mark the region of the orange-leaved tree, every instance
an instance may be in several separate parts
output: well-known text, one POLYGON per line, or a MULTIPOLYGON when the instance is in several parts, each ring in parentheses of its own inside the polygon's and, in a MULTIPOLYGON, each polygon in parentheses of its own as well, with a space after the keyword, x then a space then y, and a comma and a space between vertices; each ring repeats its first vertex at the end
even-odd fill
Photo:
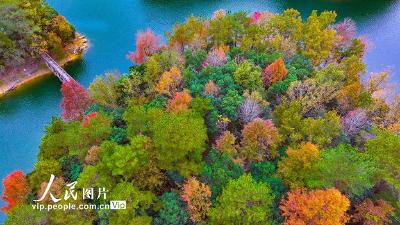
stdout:
POLYGON ((173 98, 168 101, 167 107, 167 111, 170 112, 182 112, 189 111, 189 106, 192 100, 192 98, 188 92, 189 91, 185 90, 181 92, 176 92, 173 98))
POLYGON ((281 81, 285 79, 288 72, 288 71, 285 66, 284 62, 282 58, 279 58, 265 68, 263 74, 264 85, 267 87, 268 87, 278 81, 281 81))
POLYGON ((281 140, 281 137, 279 133, 277 128, 273 124, 272 120, 264 120, 260 118, 257 118, 245 125, 242 131, 242 135, 243 137, 241 143, 242 147, 240 149, 239 155, 243 158, 249 161, 257 161, 270 160, 276 158, 278 154, 277 148, 281 140))
POLYGON ((220 87, 214 82, 210 80, 204 87, 204 92, 206 95, 215 96, 213 97, 218 97, 220 93, 220 87))
POLYGON ((281 201, 280 208, 285 219, 284 225, 311 225, 309 224, 318 225, 343 225, 350 219, 346 213, 350 205, 349 199, 334 188, 324 190, 319 190, 308 192, 304 189, 298 189, 289 193, 286 199, 281 201))
POLYGON ((204 222, 206 219, 208 211, 211 205, 211 191, 209 186, 198 181, 196 178, 192 177, 186 181, 183 187, 182 199, 188 204, 189 211, 191 220, 194 222, 204 222))
POLYGON ((168 71, 164 72, 161 76, 159 81, 155 89, 159 94, 163 94, 169 96, 173 96, 177 90, 183 78, 181 74, 181 72, 178 67, 174 66, 168 71))

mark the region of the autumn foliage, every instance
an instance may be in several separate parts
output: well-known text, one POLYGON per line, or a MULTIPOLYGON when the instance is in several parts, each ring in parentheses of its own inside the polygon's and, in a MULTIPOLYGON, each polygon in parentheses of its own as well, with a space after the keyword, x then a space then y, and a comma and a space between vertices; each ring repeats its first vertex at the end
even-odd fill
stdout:
POLYGON ((63 82, 61 90, 63 97, 61 105, 63 109, 62 117, 67 120, 78 120, 82 119, 85 111, 90 105, 91 103, 90 97, 84 87, 83 87, 78 83, 74 80, 71 80, 67 82, 63 82))
POLYGON ((177 90, 182 80, 182 76, 180 71, 178 67, 174 66, 168 71, 164 72, 161 76, 159 81, 155 89, 158 93, 163 94, 169 96, 173 96, 177 90))
POLYGON ((236 151, 237 146, 235 144, 236 139, 234 135, 229 131, 225 131, 216 141, 216 148, 222 152, 227 153, 227 154, 232 156, 232 155, 236 154, 237 149, 236 151))
MULTIPOLYGON (((52 184, 49 190, 49 191, 55 198, 60 199, 61 196, 63 195, 64 189, 66 186, 66 184, 63 178, 61 177, 57 177, 52 184)), ((46 181, 40 185, 40 189, 38 191, 37 195, 41 197, 45 194, 45 191, 49 183, 46 181)), ((42 201, 43 201, 43 203, 51 204, 53 203, 52 199, 50 195, 46 195, 42 201)))
POLYGON ((4 190, 1 199, 6 202, 8 203, 5 207, 1 208, 2 211, 7 212, 14 208, 25 201, 30 191, 29 185, 24 173, 20 170, 16 170, 3 179, 4 190))
POLYGON ((354 110, 349 112, 342 120, 342 125, 344 133, 350 138, 352 138, 358 134, 361 130, 369 126, 369 119, 364 109, 356 109, 354 110))
POLYGON ((349 43, 356 33, 356 27, 355 22, 350 19, 346 18, 343 22, 339 23, 335 26, 335 29, 339 38, 340 38, 340 44, 344 45, 348 43, 349 43))
MULTIPOLYGON (((335 21, 336 13, 332 11, 321 12, 313 11, 307 20, 296 9, 288 9, 282 13, 260 12, 253 13, 217 11, 211 19, 192 16, 166 33, 166 44, 161 46, 159 37, 149 30, 138 33, 135 52, 129 56, 135 64, 119 77, 109 72, 105 77, 99 77, 89 86, 90 98, 83 87, 74 81, 63 83, 63 119, 53 118, 39 147, 38 162, 29 177, 29 186, 22 172, 15 172, 4 180, 5 190, 3 198, 9 205, 2 209, 8 213, 6 224, 102 224, 185 225, 190 224, 231 225, 345 225, 375 225, 396 224, 400 214, 398 201, 400 165, 400 97, 390 102, 386 84, 388 73, 374 74, 366 83, 362 76, 367 68, 363 61, 364 46, 360 39, 354 38, 354 23, 348 19, 338 25, 335 21), (109 199, 127 200, 127 210, 82 210, 42 212, 30 206, 30 198, 43 195, 50 173, 57 177, 50 191, 58 197, 66 190, 65 183, 78 181, 77 192, 81 194, 81 188, 104 187, 109 190, 109 199)), ((56 42, 62 36, 50 34, 56 42)), ((101 204, 102 200, 88 201, 101 204)), ((60 22, 59 30, 65 30, 60 22)))
POLYGON ((203 67, 212 66, 221 66, 227 62, 227 60, 224 48, 223 47, 219 47, 215 49, 211 51, 210 51, 206 59, 203 63, 203 67))
POLYGON ((206 220, 207 212, 211 205, 211 190, 207 185, 200 182, 195 178, 191 178, 186 181, 183 187, 182 199, 188 204, 189 211, 191 220, 194 222, 201 222, 206 220))
POLYGON ((278 156, 277 147, 281 139, 277 129, 273 124, 272 120, 265 120, 257 118, 251 122, 245 125, 242 131, 243 138, 241 143, 242 147, 239 154, 248 160, 261 161, 268 159, 272 159, 278 156))
POLYGON ((280 81, 285 79, 288 72, 288 71, 285 66, 284 62, 282 58, 278 58, 278 59, 273 62, 273 63, 269 65, 264 69, 263 76, 264 83, 266 87, 271 86, 269 85, 276 83, 274 82, 280 81))
POLYGON ((84 117, 84 120, 82 124, 83 127, 87 127, 90 122, 90 120, 96 117, 97 117, 97 112, 93 112, 84 117))
POLYGON ((208 95, 215 96, 213 97, 218 97, 218 96, 220 93, 220 88, 215 84, 216 83, 210 80, 204 87, 204 93, 208 95))
POLYGON ((259 22, 260 19, 262 15, 262 13, 258 11, 257 11, 253 13, 250 19, 252 24, 257 24, 255 23, 259 22))
POLYGON ((167 111, 172 112, 184 112, 189 110, 189 106, 192 100, 192 98, 189 93, 186 90, 181 92, 176 92, 173 98, 169 100, 167 107, 167 111))
POLYGON ((319 160, 321 159, 320 151, 317 146, 311 143, 312 142, 307 142, 299 147, 298 149, 290 148, 286 151, 287 157, 284 157, 278 164, 278 173, 279 175, 289 187, 293 189, 305 187, 305 179, 304 181, 305 176, 312 172, 313 165, 319 160))
POLYGON ((345 224, 349 219, 346 213, 350 205, 350 201, 336 189, 333 188, 325 190, 319 190, 308 192, 302 188, 292 192, 289 192, 287 198, 281 202, 280 209, 282 210, 282 214, 285 218, 285 225, 341 225, 345 224))
POLYGON ((272 13, 270 12, 264 12, 257 11, 253 12, 253 13, 250 18, 250 23, 253 24, 257 24, 263 21, 263 19, 267 18, 268 16, 272 16, 272 13))
POLYGON ((138 32, 136 38, 136 51, 129 54, 128 57, 133 62, 137 64, 141 64, 150 56, 155 53, 159 50, 161 46, 160 37, 156 36, 150 29, 145 32, 138 32))
POLYGON ((390 216, 394 213, 394 209, 390 204, 383 200, 378 200, 374 202, 370 199, 366 199, 366 200, 357 205, 356 204, 356 209, 354 214, 352 216, 352 222, 354 222, 358 224, 369 225, 384 225, 391 224, 390 216))
POLYGON ((100 154, 101 148, 98 146, 92 146, 88 151, 86 156, 85 157, 85 163, 89 165, 95 165, 100 158, 100 154))

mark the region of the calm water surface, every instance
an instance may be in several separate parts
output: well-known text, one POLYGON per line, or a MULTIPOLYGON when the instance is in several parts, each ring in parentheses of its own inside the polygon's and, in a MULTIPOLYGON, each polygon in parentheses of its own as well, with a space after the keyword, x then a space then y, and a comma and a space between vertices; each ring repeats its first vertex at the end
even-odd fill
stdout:
MULTIPOLYGON (((67 71, 86 87, 96 76, 110 70, 117 70, 124 73, 131 64, 126 58, 128 50, 134 50, 135 35, 138 30, 144 30, 150 28, 160 34, 164 34, 176 21, 183 22, 188 15, 194 15, 208 17, 216 10, 222 8, 232 11, 244 10, 248 12, 267 10, 275 12, 281 12, 287 8, 296 8, 306 17, 312 9, 325 10, 337 10, 340 20, 346 17, 351 18, 357 22, 359 35, 365 36, 372 44, 371 50, 366 57, 369 71, 378 71, 389 68, 394 71, 394 80, 400 81, 399 75, 400 57, 400 2, 393 0, 370 0, 340 1, 332 2, 316 0, 259 0, 247 1, 239 0, 211 1, 137 0, 48 0, 49 4, 68 19, 78 30, 90 39, 91 47, 83 59, 67 67, 67 71)), ((10 172, 16 169, 22 169, 27 173, 31 171, 35 163, 40 139, 44 132, 44 127, 50 120, 52 116, 58 116, 61 111, 59 104, 61 99, 60 90, 60 83, 53 75, 39 80, 4 98, 0 99, 0 178, 4 177, 10 172)), ((4 219, 4 215, 0 213, 0 222, 4 219)))

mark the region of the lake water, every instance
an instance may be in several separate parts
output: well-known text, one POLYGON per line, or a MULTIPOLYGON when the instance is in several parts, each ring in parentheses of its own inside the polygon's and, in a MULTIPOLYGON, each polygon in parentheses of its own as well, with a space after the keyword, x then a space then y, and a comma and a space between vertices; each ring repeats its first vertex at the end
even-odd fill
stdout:
MULTIPOLYGON (((245 0, 197 1, 183 0, 179 1, 169 0, 75 0, 48 0, 49 4, 76 26, 77 30, 88 37, 92 46, 82 60, 67 67, 67 71, 82 84, 87 87, 96 76, 110 70, 126 72, 131 63, 125 58, 129 50, 134 50, 135 35, 138 30, 152 29, 159 34, 163 34, 171 28, 175 23, 184 21, 187 16, 192 15, 208 17, 216 10, 222 8, 232 11, 244 10, 248 12, 268 10, 274 12, 281 12, 287 8, 296 8, 305 16, 309 15, 312 9, 337 11, 339 20, 348 17, 356 21, 358 26, 358 34, 364 36, 372 43, 370 51, 365 58, 368 65, 368 71, 378 71, 389 68, 393 71, 394 80, 400 81, 400 43, 400 2, 393 0, 322 1, 318 0, 261 0, 243 1, 245 0)), ((60 90, 60 82, 53 76, 48 76, 33 83, 5 97, 0 99, 0 178, 4 178, 7 174, 16 169, 22 169, 27 173, 31 171, 35 163, 41 136, 43 135, 45 126, 50 120, 52 116, 58 116, 61 111, 59 106, 61 98, 60 90)), ((4 214, 0 213, 0 222, 4 221, 4 214)))

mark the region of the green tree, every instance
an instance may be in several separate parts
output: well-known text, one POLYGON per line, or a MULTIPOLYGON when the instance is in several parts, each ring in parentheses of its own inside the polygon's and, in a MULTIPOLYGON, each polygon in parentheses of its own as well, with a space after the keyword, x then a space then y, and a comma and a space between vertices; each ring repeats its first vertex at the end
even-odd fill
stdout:
POLYGON ((123 120, 127 123, 127 127, 128 137, 132 137, 146 131, 148 122, 148 115, 146 110, 144 106, 134 104, 130 104, 127 109, 123 115, 123 120))
POLYGON ((307 186, 310 188, 315 189, 335 187, 343 193, 345 193, 353 197, 362 196, 366 191, 374 186, 376 181, 375 176, 377 172, 373 164, 354 148, 349 145, 342 144, 334 148, 326 150, 322 152, 322 159, 315 164, 315 170, 309 174, 307 181, 307 186))
POLYGON ((222 113, 232 119, 235 119, 237 115, 237 109, 243 101, 243 97, 239 95, 239 93, 234 89, 228 89, 227 93, 224 97, 219 100, 219 106, 222 113))
POLYGON ((339 137, 341 128, 340 118, 335 111, 329 111, 321 118, 312 119, 314 118, 308 118, 304 119, 302 132, 306 138, 307 141, 311 141, 319 146, 324 147, 328 146, 334 138, 339 137))
POLYGON ((41 211, 33 209, 31 205, 23 204, 22 204, 12 210, 7 214, 7 218, 4 224, 5 225, 26 225, 28 220, 30 225, 39 225, 48 224, 49 222, 49 217, 47 211, 41 211))
POLYGON ((141 74, 135 70, 131 70, 129 76, 125 75, 121 76, 116 82, 115 86, 117 94, 117 101, 118 105, 126 107, 126 106, 131 98, 138 97, 142 96, 144 94, 142 89, 143 79, 142 74, 141 74))
POLYGON ((117 184, 114 189, 110 192, 109 197, 111 199, 122 199, 126 200, 126 210, 117 210, 112 212, 109 219, 109 224, 112 225, 129 224, 146 225, 150 225, 152 221, 152 218, 146 214, 146 209, 150 208, 150 206, 156 197, 150 192, 141 192, 131 183, 126 182, 122 182, 117 184))
POLYGON ((148 152, 151 147, 151 143, 149 138, 144 136, 138 136, 131 138, 129 145, 118 145, 117 143, 109 141, 105 142, 101 145, 101 161, 110 171, 113 176, 121 176, 126 179, 128 179, 132 177, 136 170, 148 163, 148 152))
POLYGON ((239 35, 243 33, 245 27, 249 25, 250 21, 243 12, 238 12, 240 13, 231 14, 220 16, 209 21, 210 23, 207 31, 208 35, 212 38, 212 42, 214 46, 218 46, 224 44, 231 44, 239 39, 239 35))
POLYGON ((396 189, 400 189, 400 182, 398 178, 398 174, 400 173, 400 153, 399 149, 400 143, 400 138, 399 136, 384 130, 376 130, 376 138, 370 139, 366 142, 365 152, 376 164, 376 168, 378 168, 380 173, 380 177, 390 184, 394 186, 396 189))
POLYGON ((205 159, 206 164, 203 169, 201 175, 201 180, 207 184, 211 187, 212 195, 212 199, 215 200, 217 196, 219 196, 222 190, 231 179, 236 179, 240 177, 244 172, 243 168, 239 165, 235 163, 231 160, 227 154, 221 153, 214 149, 211 149, 205 159))
POLYGON ((288 103, 284 103, 276 108, 273 113, 273 116, 280 132, 291 145, 295 145, 299 144, 303 141, 310 141, 321 147, 325 147, 330 144, 333 139, 339 137, 341 129, 340 118, 335 111, 330 111, 324 114, 323 117, 315 118, 310 117, 306 118, 303 117, 303 109, 299 101, 293 101, 288 103))
POLYGON ((302 110, 300 102, 294 101, 289 103, 284 103, 276 108, 273 113, 274 121, 278 128, 281 135, 290 143, 297 143, 299 142, 304 138, 301 132, 303 128, 303 118, 301 112, 302 110))
POLYGON ((110 136, 112 130, 111 125, 112 122, 110 117, 104 113, 97 113, 94 118, 90 118, 88 123, 86 126, 82 125, 78 130, 72 130, 75 132, 75 136, 69 144, 70 148, 70 155, 77 155, 81 162, 83 162, 86 155, 91 146, 98 145, 110 136))
POLYGON ((302 48, 302 53, 307 57, 311 59, 314 65, 318 65, 328 58, 335 44, 334 39, 336 32, 333 28, 329 27, 335 22, 336 17, 336 13, 332 11, 328 11, 322 12, 318 17, 317 11, 314 10, 303 25, 302 34, 302 39, 304 43, 301 48, 302 48))
POLYGON ((90 84, 89 89, 89 93, 92 99, 97 103, 101 105, 114 108, 117 107, 118 94, 117 89, 116 82, 117 84, 117 79, 116 75, 110 72, 108 72, 103 76, 99 76, 90 84))
POLYGON ((233 78, 237 84, 241 85, 244 89, 247 89, 252 91, 261 89, 263 87, 263 83, 261 77, 261 69, 259 66, 255 66, 251 61, 245 61, 239 64, 234 74, 233 73, 233 78))
POLYGON ((86 166, 80 174, 77 180, 77 188, 85 188, 89 187, 98 188, 103 188, 103 187, 109 190, 113 188, 116 183, 116 182, 115 178, 111 176, 106 167, 101 163, 97 164, 99 165, 93 166, 86 166))
POLYGON ((79 130, 79 126, 80 126, 79 122, 65 122, 58 118, 52 117, 50 124, 46 127, 45 131, 45 135, 42 139, 41 143, 39 147, 39 153, 38 158, 43 160, 46 159, 52 159, 57 160, 64 155, 69 154, 69 150, 71 147, 71 140, 77 139, 79 135, 76 135, 76 130, 79 130))
POLYGON ((61 166, 59 162, 54 160, 39 160, 35 165, 34 171, 30 174, 28 176, 29 182, 31 187, 33 191, 35 191, 39 190, 42 183, 44 182, 48 182, 52 173, 53 174, 57 177, 57 176, 61 176, 62 172, 61 171, 61 166))
POLYGON ((251 169, 250 167, 252 177, 258 182, 263 182, 269 184, 276 198, 275 200, 278 200, 286 190, 287 189, 283 181, 276 173, 276 165, 271 162, 257 162, 252 164, 251 165, 251 169))
POLYGON ((173 192, 168 192, 163 194, 161 201, 162 203, 162 207, 159 213, 159 217, 155 218, 154 220, 154 224, 157 225, 185 225, 187 224, 189 220, 189 216, 186 210, 185 209, 184 203, 178 194, 177 194, 173 192))
POLYGON ((272 210, 271 210, 274 199, 274 196, 270 188, 267 184, 254 181, 251 175, 244 175, 235 180, 231 180, 223 190, 221 195, 217 199, 215 207, 210 209, 209 215, 211 224, 239 224, 243 225, 262 224, 272 224, 271 219, 272 210))
MULTIPOLYGON (((50 224, 59 225, 91 225, 93 222, 95 218, 95 211, 92 209, 83 209, 79 210, 75 209, 66 209, 65 211, 63 210, 52 210, 50 213, 50 224)), ((74 200, 73 198, 69 198, 68 200, 64 200, 64 204, 74 204, 78 205, 85 204, 81 199, 74 200)))
POLYGON ((150 130, 152 134, 155 150, 156 148, 156 157, 159 163, 161 169, 176 170, 182 175, 186 177, 192 174, 197 174, 200 172, 202 165, 201 161, 202 159, 202 154, 205 149, 205 142, 207 138, 207 131, 203 119, 198 116, 186 113, 161 113, 160 117, 156 118, 150 126, 150 130))

